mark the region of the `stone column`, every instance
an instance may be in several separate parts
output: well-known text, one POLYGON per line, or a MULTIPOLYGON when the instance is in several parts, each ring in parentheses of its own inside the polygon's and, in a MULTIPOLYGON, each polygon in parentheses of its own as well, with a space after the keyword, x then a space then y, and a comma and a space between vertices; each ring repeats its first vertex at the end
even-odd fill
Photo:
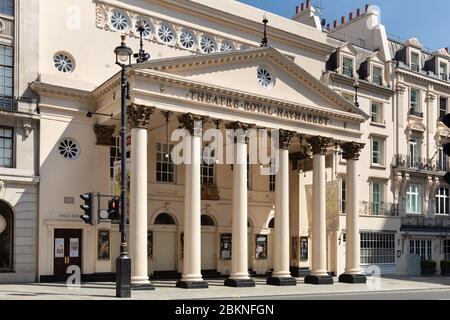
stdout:
POLYGON ((147 139, 150 117, 155 108, 150 108, 133 104, 127 108, 127 119, 131 129, 132 140, 131 145, 131 168, 130 195, 131 199, 130 206, 130 250, 132 262, 132 285, 136 288, 154 289, 149 281, 148 270, 147 236, 148 230, 147 193, 147 139))
POLYGON ((177 282, 177 287, 188 289, 208 288, 208 283, 203 280, 201 273, 201 176, 200 172, 202 145, 202 125, 205 118, 189 114, 183 114, 178 119, 179 123, 191 134, 187 137, 188 141, 185 145, 190 148, 190 154, 186 161, 185 168, 184 227, 184 249, 183 272, 182 279, 177 282))
POLYGON ((346 196, 347 194, 346 203, 346 258, 345 273, 339 276, 339 282, 350 283, 366 283, 366 277, 361 273, 360 264, 360 241, 359 218, 359 198, 358 177, 357 162, 359 159, 361 148, 362 150, 365 144, 351 142, 342 144, 343 157, 347 163, 347 176, 346 180, 347 184, 346 196))
POLYGON ((317 136, 306 139, 312 148, 313 158, 313 203, 312 226, 312 260, 311 273, 305 279, 305 283, 314 284, 333 284, 333 278, 327 273, 327 238, 326 205, 326 185, 325 164, 327 148, 332 139, 317 136))
POLYGON ((232 262, 231 274, 229 278, 225 280, 225 286, 234 287, 255 287, 254 281, 249 277, 248 264, 248 197, 247 174, 247 137, 246 133, 248 126, 239 122, 227 126, 227 130, 235 130, 227 133, 229 134, 233 133, 234 145, 233 182, 232 207, 232 262))
POLYGON ((297 284, 296 279, 291 276, 290 269, 290 243, 289 220, 289 146, 294 133, 289 131, 279 130, 279 137, 278 164, 278 171, 276 175, 276 179, 275 224, 275 250, 274 269, 273 276, 267 279, 267 284, 281 286, 294 286, 297 284))

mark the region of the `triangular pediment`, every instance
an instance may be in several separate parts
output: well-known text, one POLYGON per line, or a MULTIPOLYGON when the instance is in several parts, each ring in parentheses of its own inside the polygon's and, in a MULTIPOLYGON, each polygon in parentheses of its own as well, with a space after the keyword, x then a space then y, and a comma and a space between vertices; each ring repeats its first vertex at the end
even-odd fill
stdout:
POLYGON ((345 113, 358 118, 362 122, 368 117, 364 112, 343 98, 290 59, 273 48, 259 48, 250 50, 220 53, 154 60, 136 67, 134 71, 153 71, 197 84, 206 84, 213 87, 218 87, 228 90, 247 94, 251 96, 262 97, 267 99, 281 101, 310 108, 315 108, 327 111, 345 113), (257 73, 263 70, 268 71, 272 80, 268 87, 260 84, 261 77, 257 73))

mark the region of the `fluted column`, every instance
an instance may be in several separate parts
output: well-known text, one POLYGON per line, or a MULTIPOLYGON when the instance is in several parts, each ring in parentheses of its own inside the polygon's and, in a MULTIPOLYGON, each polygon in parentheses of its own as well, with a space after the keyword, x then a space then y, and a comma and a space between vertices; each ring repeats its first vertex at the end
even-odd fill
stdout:
POLYGON ((305 283, 316 284, 333 284, 333 278, 327 274, 327 251, 326 208, 326 187, 325 160, 327 148, 332 139, 317 136, 306 139, 311 146, 313 155, 313 203, 312 226, 312 259, 311 274, 305 278, 305 283))
POLYGON ((208 283, 203 281, 201 273, 201 176, 200 172, 202 143, 202 125, 205 118, 189 114, 184 114, 178 118, 180 124, 191 134, 185 139, 189 139, 185 145, 190 148, 190 153, 186 160, 185 167, 185 195, 184 199, 185 203, 184 211, 184 249, 183 272, 182 279, 177 282, 177 287, 189 289, 194 288, 208 288, 208 283))
POLYGON ((361 273, 360 264, 360 241, 359 218, 359 196, 358 179, 357 160, 359 160, 360 152, 364 145, 359 143, 352 142, 342 144, 341 148, 343 152, 343 158, 347 161, 346 196, 346 258, 345 273, 339 276, 339 282, 350 283, 366 283, 366 277, 361 273))
POLYGON ((232 262, 231 274, 229 278, 225 280, 225 286, 236 287, 255 287, 254 281, 249 277, 248 266, 248 193, 247 168, 247 157, 248 151, 246 131, 248 130, 249 126, 238 121, 227 126, 227 133, 231 135, 234 140, 233 186, 232 211, 232 262))
POLYGON ((290 246, 289 217, 289 147, 294 133, 289 131, 279 130, 279 138, 278 163, 278 171, 276 175, 276 179, 275 222, 275 250, 274 269, 273 276, 267 279, 267 284, 282 286, 296 286, 296 279, 292 277, 290 271, 290 254, 289 250, 290 246))
POLYGON ((147 139, 150 117, 155 109, 133 104, 127 108, 127 119, 131 129, 131 168, 130 195, 131 199, 130 206, 130 250, 132 262, 132 276, 131 280, 134 287, 139 286, 145 286, 148 290, 151 286, 149 280, 148 271, 147 236, 148 231, 147 192, 147 139))

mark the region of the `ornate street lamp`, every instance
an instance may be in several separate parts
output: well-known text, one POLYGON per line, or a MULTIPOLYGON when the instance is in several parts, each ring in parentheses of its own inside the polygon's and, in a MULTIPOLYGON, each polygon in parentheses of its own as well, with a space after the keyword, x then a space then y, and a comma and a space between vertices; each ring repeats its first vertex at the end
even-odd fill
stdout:
POLYGON ((264 14, 263 19, 263 21, 262 21, 264 25, 263 38, 261 43, 261 47, 268 47, 267 29, 267 25, 269 21, 266 15, 267 14, 264 14))
POLYGON ((359 86, 360 86, 358 81, 356 79, 354 83, 355 95, 355 106, 359 108, 360 105, 358 101, 358 92, 359 86))
POLYGON ((121 37, 122 41, 120 46, 116 47, 114 51, 116 58, 116 64, 121 67, 121 147, 120 145, 121 153, 121 217, 120 228, 121 236, 120 255, 116 261, 116 297, 127 298, 131 297, 131 259, 128 255, 127 249, 126 220, 126 210, 127 206, 126 201, 126 176, 126 120, 126 100, 129 99, 129 84, 126 78, 126 69, 131 66, 131 60, 133 53, 132 49, 126 46, 125 40, 127 36, 123 35, 121 37))

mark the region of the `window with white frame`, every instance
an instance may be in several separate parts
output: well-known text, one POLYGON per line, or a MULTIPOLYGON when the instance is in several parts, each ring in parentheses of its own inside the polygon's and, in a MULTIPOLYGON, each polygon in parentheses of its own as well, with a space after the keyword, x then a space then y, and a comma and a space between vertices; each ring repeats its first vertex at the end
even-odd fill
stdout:
MULTIPOLYGON (((448 171, 448 157, 445 153, 443 149, 443 147, 439 147, 438 157, 438 161, 437 165, 438 167, 437 169, 442 172, 448 171)), ((444 137, 443 139, 445 139, 444 137)))
POLYGON ((382 209, 383 211, 384 195, 384 183, 379 181, 372 181, 371 185, 372 193, 372 199, 371 214, 374 215, 381 215, 383 214, 382 209))
POLYGON ((432 241, 430 240, 410 240, 410 254, 415 254, 420 256, 421 260, 432 260, 432 241))
POLYGON ((440 97, 439 100, 439 120, 442 121, 443 117, 446 115, 447 111, 447 107, 448 99, 444 97, 440 97))
POLYGON ((14 130, 13 128, 5 127, 0 127, 0 167, 12 168, 13 166, 13 155, 14 135, 14 130))
POLYGON ((410 93, 410 105, 411 111, 418 113, 421 111, 420 98, 420 91, 416 89, 411 88, 410 93))
POLYGON ((422 186, 418 184, 410 184, 408 187, 406 194, 406 212, 409 213, 418 214, 422 213, 422 186))
POLYGON ((201 181, 202 185, 211 185, 215 184, 215 160, 216 162, 215 154, 215 150, 211 150, 206 147, 203 154, 203 159, 201 163, 201 181))
POLYGON ((157 143, 156 156, 156 181, 159 182, 171 182, 171 183, 175 182, 175 165, 172 161, 171 157, 171 153, 174 146, 173 144, 157 143))
POLYGON ((345 214, 346 212, 346 178, 343 176, 341 179, 341 198, 340 205, 341 213, 345 214))
POLYGON ((444 80, 442 81, 447 81, 448 77, 447 66, 447 64, 442 62, 439 65, 439 79, 444 80))
POLYGON ((343 66, 342 67, 342 74, 347 76, 349 77, 353 77, 353 59, 348 57, 343 57, 342 62, 343 66))
POLYGON ((372 264, 395 264, 395 233, 361 233, 360 247, 361 259, 361 264, 369 265, 372 264))
POLYGON ((411 59, 410 66, 411 70, 416 71, 414 72, 419 72, 420 70, 420 55, 416 52, 411 52, 411 59))
POLYGON ((13 94, 14 86, 14 55, 13 48, 9 46, 0 45, 0 109, 13 110, 15 109, 14 102, 13 94))
POLYGON ((377 137, 373 137, 371 138, 372 152, 372 164, 375 165, 384 165, 384 139, 377 137))
POLYGON ((372 83, 382 86, 383 84, 383 70, 382 68, 377 66, 373 66, 372 71, 372 83))
POLYGON ((374 123, 382 124, 383 122, 383 104, 378 102, 372 101, 371 106, 371 122, 374 123))
POLYGON ((420 161, 420 157, 421 151, 420 153, 421 145, 419 139, 418 139, 413 138, 408 141, 408 147, 409 165, 414 168, 419 166, 420 161))
POLYGON ((449 189, 444 187, 442 187, 438 189, 436 196, 436 214, 443 214, 448 215, 450 210, 449 209, 449 189))

